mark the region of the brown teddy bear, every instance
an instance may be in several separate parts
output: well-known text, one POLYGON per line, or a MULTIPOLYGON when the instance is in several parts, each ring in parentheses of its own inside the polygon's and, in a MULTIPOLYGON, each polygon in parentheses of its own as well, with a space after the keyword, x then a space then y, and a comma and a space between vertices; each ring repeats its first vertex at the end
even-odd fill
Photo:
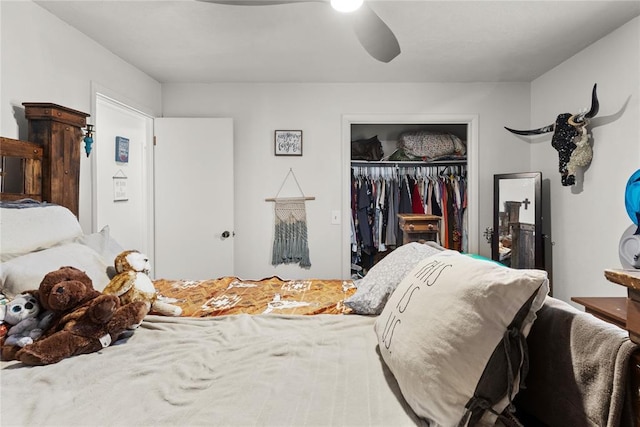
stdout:
POLYGON ((161 301, 159 299, 153 283, 149 277, 150 265, 148 257, 142 253, 136 250, 128 250, 117 255, 114 262, 115 268, 117 274, 104 289, 103 293, 115 295, 119 297, 121 302, 125 304, 135 301, 142 301, 146 303, 149 311, 155 314, 159 314, 167 316, 180 316, 182 312, 181 307, 161 301))
POLYGON ((19 350, 14 357, 27 365, 44 365, 56 363, 63 359, 76 355, 95 352, 110 345, 125 331, 136 328, 142 321, 147 311, 145 304, 140 302, 122 305, 117 297, 104 294, 94 289, 91 279, 83 272, 73 267, 63 267, 46 275, 39 286, 38 297, 44 310, 50 310, 54 315, 51 326, 47 329, 41 338, 19 350))

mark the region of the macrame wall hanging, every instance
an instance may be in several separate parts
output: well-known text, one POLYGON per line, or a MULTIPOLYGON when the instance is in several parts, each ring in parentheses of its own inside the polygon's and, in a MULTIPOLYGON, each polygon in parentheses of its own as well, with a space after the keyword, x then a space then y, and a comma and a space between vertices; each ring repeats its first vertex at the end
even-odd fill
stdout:
POLYGON ((280 264, 299 264, 300 267, 308 269, 311 265, 309 254, 306 214, 306 207, 305 202, 308 200, 315 200, 315 197, 306 197, 303 192, 292 169, 290 169, 281 186, 275 198, 268 198, 264 200, 274 202, 274 237, 272 255, 272 265, 276 266, 280 264), (293 178, 301 194, 301 197, 278 197, 289 177, 293 178))

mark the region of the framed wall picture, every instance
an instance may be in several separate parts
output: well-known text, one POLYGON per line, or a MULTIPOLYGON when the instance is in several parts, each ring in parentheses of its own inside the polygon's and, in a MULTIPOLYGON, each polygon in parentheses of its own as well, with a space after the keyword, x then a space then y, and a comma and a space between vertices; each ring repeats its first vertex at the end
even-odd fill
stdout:
POLYGON ((274 148, 276 156, 302 156, 303 141, 302 134, 302 130, 276 130, 274 138, 274 148))
POLYGON ((115 155, 115 162, 128 163, 129 157, 129 139, 121 136, 116 136, 115 155))

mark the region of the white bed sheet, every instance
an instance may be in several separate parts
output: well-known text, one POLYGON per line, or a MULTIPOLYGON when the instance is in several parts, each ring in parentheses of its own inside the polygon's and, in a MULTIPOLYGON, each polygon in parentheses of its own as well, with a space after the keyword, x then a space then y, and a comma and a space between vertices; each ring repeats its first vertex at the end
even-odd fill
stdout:
POLYGON ((18 425, 148 426, 169 425, 192 426, 202 425, 231 426, 413 426, 422 424, 402 398, 396 382, 379 355, 373 325, 375 318, 355 315, 341 316, 330 315, 298 316, 265 315, 261 316, 238 315, 204 319, 148 316, 142 326, 125 342, 92 354, 73 357, 54 365, 28 368, 16 362, 3 362, 0 374, 0 422, 1 426, 18 425))

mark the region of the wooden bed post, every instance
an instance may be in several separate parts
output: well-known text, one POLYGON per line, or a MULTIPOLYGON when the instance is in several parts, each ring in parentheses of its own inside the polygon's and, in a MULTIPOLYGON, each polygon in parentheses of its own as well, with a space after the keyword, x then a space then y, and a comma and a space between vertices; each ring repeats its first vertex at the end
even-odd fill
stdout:
POLYGON ((28 103, 23 103, 28 124, 28 140, 40 144, 43 148, 44 162, 43 160, 42 200, 68 207, 78 217, 79 205, 79 185, 81 142, 84 136, 82 128, 86 126, 86 119, 89 114, 50 103, 28 103))

